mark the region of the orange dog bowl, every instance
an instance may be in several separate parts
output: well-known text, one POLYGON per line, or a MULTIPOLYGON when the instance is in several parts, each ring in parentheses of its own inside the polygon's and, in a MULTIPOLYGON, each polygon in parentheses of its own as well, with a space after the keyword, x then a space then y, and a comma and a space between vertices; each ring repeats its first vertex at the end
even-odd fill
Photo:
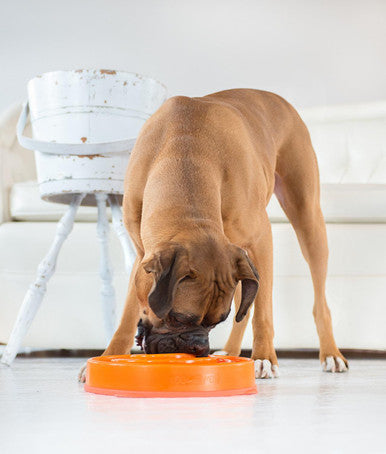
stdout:
POLYGON ((257 393, 254 374, 254 365, 252 359, 228 356, 219 356, 197 357, 187 354, 138 354, 134 355, 105 356, 90 358, 87 363, 85 390, 92 393, 126 397, 186 397, 227 396, 257 393))

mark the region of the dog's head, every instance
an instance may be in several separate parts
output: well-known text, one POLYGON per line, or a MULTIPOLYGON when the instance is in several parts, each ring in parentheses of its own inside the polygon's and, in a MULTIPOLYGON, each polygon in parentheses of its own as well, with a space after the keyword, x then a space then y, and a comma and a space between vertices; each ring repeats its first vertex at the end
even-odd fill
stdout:
POLYGON ((236 316, 238 322, 244 318, 256 295, 258 288, 258 273, 244 250, 229 243, 212 239, 207 239, 196 243, 184 244, 168 243, 159 248, 149 256, 145 256, 138 270, 135 278, 137 293, 141 305, 139 329, 136 342, 148 353, 173 353, 177 352, 190 353, 200 356, 206 356, 209 352, 208 334, 213 327, 227 318, 237 283, 241 280, 242 290, 242 300, 236 316))

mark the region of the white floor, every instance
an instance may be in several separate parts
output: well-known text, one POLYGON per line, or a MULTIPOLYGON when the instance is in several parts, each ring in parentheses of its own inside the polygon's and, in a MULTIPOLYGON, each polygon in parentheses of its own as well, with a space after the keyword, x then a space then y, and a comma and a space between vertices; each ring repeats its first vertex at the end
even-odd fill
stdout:
POLYGON ((349 373, 332 375, 321 372, 318 362, 313 360, 281 360, 281 378, 258 382, 259 394, 254 396, 215 398, 165 399, 128 399, 87 394, 75 379, 83 359, 17 359, 11 368, 0 366, 0 450, 1 454, 26 453, 146 453, 214 453, 304 453, 386 453, 386 360, 351 361, 349 373))

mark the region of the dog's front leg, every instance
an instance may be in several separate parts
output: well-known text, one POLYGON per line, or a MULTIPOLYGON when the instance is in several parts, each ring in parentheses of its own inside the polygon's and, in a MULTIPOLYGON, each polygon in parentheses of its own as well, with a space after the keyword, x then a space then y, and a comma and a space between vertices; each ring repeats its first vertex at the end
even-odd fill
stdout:
POLYGON ((279 376, 277 356, 273 344, 274 330, 273 325, 272 302, 273 266, 273 251, 271 226, 267 218, 259 232, 258 240, 249 247, 247 249, 250 258, 256 267, 260 276, 259 283, 259 289, 254 304, 254 311, 252 323, 253 329, 253 342, 252 357, 255 361, 255 368, 256 378, 271 378, 279 376))

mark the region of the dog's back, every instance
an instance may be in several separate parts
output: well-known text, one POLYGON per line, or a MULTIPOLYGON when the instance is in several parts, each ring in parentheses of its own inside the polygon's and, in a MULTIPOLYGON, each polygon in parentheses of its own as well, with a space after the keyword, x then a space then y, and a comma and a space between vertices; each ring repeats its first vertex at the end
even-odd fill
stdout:
POLYGON ((248 152, 252 152, 258 156, 258 165, 267 166, 264 170, 266 176, 274 172, 278 155, 286 151, 289 144, 295 140, 302 141, 310 141, 307 129, 297 112, 286 100, 271 92, 252 89, 231 89, 200 97, 177 96, 168 99, 148 121, 143 128, 133 151, 132 162, 136 162, 136 157, 140 153, 142 162, 147 156, 153 161, 173 144, 178 143, 178 148, 206 155, 212 161, 219 157, 222 162, 232 162, 236 159, 240 165, 240 160, 245 159, 248 152))
MULTIPOLYGON (((140 134, 132 154, 127 176, 127 191, 135 201, 141 199, 150 174, 158 166, 163 166, 170 160, 169 167, 166 171, 168 180, 181 177, 186 185, 190 185, 190 179, 197 175, 196 168, 205 167, 212 175, 214 181, 221 185, 222 208, 226 217, 228 212, 237 217, 241 218, 241 213, 237 213, 237 207, 244 207, 244 212, 253 209, 264 209, 273 193, 275 185, 275 171, 287 165, 287 161, 298 160, 293 154, 302 149, 305 142, 311 150, 309 134, 306 127, 293 107, 281 97, 269 92, 251 89, 234 89, 194 98, 179 96, 171 98, 147 121, 140 134), (245 199, 251 201, 246 207, 245 199), (184 165, 174 165, 182 161, 184 165), (180 175, 185 170, 185 176, 180 175)), ((213 188, 209 187, 203 182, 201 188, 203 200, 213 188)))

